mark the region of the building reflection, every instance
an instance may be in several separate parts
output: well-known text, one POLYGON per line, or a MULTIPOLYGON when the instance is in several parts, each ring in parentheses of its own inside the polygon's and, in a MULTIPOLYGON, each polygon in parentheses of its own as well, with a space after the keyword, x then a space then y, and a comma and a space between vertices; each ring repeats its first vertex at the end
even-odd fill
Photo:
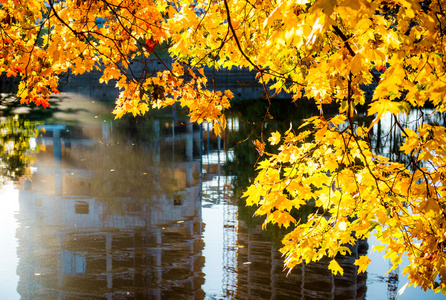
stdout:
POLYGON ((367 240, 358 241, 356 245, 351 248, 351 255, 339 256, 335 258, 344 270, 344 276, 334 276, 328 268, 330 260, 324 259, 317 263, 302 264, 295 267, 289 275, 284 270, 284 259, 279 252, 280 238, 272 239, 282 234, 278 232, 262 230, 263 219, 253 220, 253 208, 236 204, 239 200, 238 189, 245 190, 246 186, 241 181, 247 178, 252 178, 253 174, 246 176, 246 166, 252 166, 257 158, 256 154, 252 155, 253 161, 242 160, 250 157, 244 147, 240 147, 224 152, 218 150, 230 147, 226 145, 229 139, 240 140, 247 132, 238 135, 239 128, 237 119, 228 119, 228 128, 223 139, 212 137, 205 147, 203 162, 203 169, 207 170, 206 176, 213 179, 203 183, 203 206, 207 203, 223 205, 223 222, 222 226, 223 236, 223 254, 222 269, 223 273, 222 292, 224 299, 340 299, 366 299, 367 285, 367 273, 357 274, 357 268, 353 263, 359 256, 367 254, 368 244, 367 240))
POLYGON ((128 298, 149 299, 204 299, 204 293, 201 288, 204 278, 201 270, 204 265, 201 216, 200 160, 193 158, 194 143, 199 142, 199 133, 190 128, 173 136, 164 136, 158 121, 150 130, 151 141, 132 140, 129 136, 120 136, 119 130, 106 122, 103 126, 69 127, 61 125, 45 126, 46 134, 39 140, 48 150, 37 155, 32 181, 27 182, 19 197, 20 211, 18 218, 20 226, 17 232, 19 264, 16 271, 20 277, 17 290, 23 299, 124 299, 128 298), (166 156, 173 159, 169 161, 162 161, 166 156))
POLYGON ((287 277, 283 267, 283 257, 281 257, 277 247, 272 244, 260 227, 249 228, 242 220, 238 228, 238 284, 236 298, 241 299, 366 299, 367 283, 367 273, 357 274, 357 267, 353 265, 355 259, 367 253, 368 246, 366 241, 361 241, 352 249, 352 255, 342 256, 335 258, 344 270, 344 276, 334 276, 328 269, 329 259, 324 259, 317 263, 302 264, 295 267, 287 277))
POLYGON ((328 269, 328 261, 298 266, 287 277, 277 248, 258 226, 240 218, 242 208, 237 206, 238 195, 234 194, 238 170, 231 174, 227 168, 231 161, 235 170, 250 168, 250 163, 241 161, 236 151, 223 152, 229 136, 236 134, 240 128, 236 119, 228 121, 228 130, 222 138, 210 137, 212 128, 206 125, 204 142, 199 130, 190 125, 177 128, 171 123, 153 119, 147 124, 134 124, 119 127, 113 122, 103 122, 101 126, 85 125, 81 126, 47 125, 45 135, 38 140, 47 150, 36 155, 32 180, 25 183, 19 195, 20 211, 17 218, 20 225, 17 231, 19 264, 16 271, 20 278, 17 290, 23 299, 201 299, 214 297, 228 299, 365 299, 367 274, 358 274, 353 260, 367 251, 367 242, 359 243, 350 256, 336 258, 345 271, 344 276, 333 276, 328 269), (206 209, 222 208, 222 221, 218 230, 222 235, 220 252, 204 257, 204 236, 214 235, 212 242, 220 238, 202 222, 206 209), (207 294, 203 283, 219 272, 221 276, 221 293, 207 294), (204 271, 206 262, 220 260, 220 269, 204 271))

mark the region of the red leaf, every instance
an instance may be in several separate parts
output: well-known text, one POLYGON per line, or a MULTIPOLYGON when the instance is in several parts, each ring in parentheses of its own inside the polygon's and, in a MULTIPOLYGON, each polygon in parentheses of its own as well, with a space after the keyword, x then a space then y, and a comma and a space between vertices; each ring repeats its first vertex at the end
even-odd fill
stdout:
POLYGON ((154 38, 150 38, 145 40, 145 44, 147 52, 152 53, 157 44, 157 42, 152 39, 154 38))

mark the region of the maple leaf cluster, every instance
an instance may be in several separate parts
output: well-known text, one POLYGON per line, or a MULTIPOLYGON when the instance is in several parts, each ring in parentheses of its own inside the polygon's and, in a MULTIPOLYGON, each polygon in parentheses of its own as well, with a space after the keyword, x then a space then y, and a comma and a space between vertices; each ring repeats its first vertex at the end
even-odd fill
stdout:
MULTIPOLYGON (((254 143, 260 155, 257 178, 244 194, 248 205, 258 205, 257 215, 265 216, 265 221, 289 228, 289 234, 283 239, 286 268, 293 268, 296 264, 319 260, 326 255, 334 259, 328 266, 335 274, 344 272, 335 259, 338 253, 349 253, 348 245, 375 234, 380 249, 396 268, 404 256, 411 262, 405 269, 411 284, 446 293, 446 170, 445 129, 442 124, 433 124, 423 110, 428 104, 441 114, 446 108, 446 1, 383 0, 373 1, 366 0, 218 1, 184 0, 180 5, 164 0, 68 0, 59 2, 38 0, 0 0, 0 71, 8 76, 20 77, 18 96, 21 102, 47 106, 50 93, 57 93, 59 79, 69 73, 82 74, 96 69, 102 72, 101 83, 114 79, 121 91, 114 112, 118 118, 125 114, 144 115, 149 109, 169 106, 177 102, 186 107, 192 122, 216 122, 214 129, 218 135, 226 126, 224 112, 229 108, 233 93, 213 90, 208 84, 207 68, 245 67, 256 73, 256 79, 263 87, 267 104, 279 92, 287 92, 294 103, 303 97, 315 101, 321 115, 307 120, 299 131, 275 132, 267 141, 279 149, 277 153, 266 153, 266 141, 258 140, 254 143), (375 125, 381 124, 390 115, 392 120, 392 130, 400 130, 403 140, 399 149, 406 161, 394 161, 372 149, 370 141, 375 125), (145 65, 157 57, 157 48, 166 45, 175 63, 157 74, 134 74, 132 65, 145 65), (417 109, 420 116, 412 130, 401 121, 398 116, 417 109), (305 220, 296 219, 293 212, 309 205, 315 209, 305 220), (358 108, 367 104, 368 124, 357 123, 358 108), (337 115, 328 117, 324 110, 330 104, 338 108, 337 115), (368 87, 373 93, 368 99, 364 87, 368 87)), ((370 260, 361 256, 356 262, 359 272, 365 271, 370 260)), ((271 117, 268 112, 261 124, 271 117)))

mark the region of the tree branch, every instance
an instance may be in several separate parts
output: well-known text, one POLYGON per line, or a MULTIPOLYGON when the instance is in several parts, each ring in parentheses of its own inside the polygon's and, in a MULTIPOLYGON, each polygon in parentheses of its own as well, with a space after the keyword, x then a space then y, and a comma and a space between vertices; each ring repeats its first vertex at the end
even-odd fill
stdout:
MULTIPOLYGON (((338 26, 334 25, 332 26, 335 32, 343 41, 347 49, 352 57, 354 57, 356 54, 351 47, 348 41, 348 39, 345 35, 339 28, 338 26)), ((371 71, 373 70, 369 70, 369 72, 372 76, 377 85, 378 83, 379 85, 380 80, 378 76, 371 71)))

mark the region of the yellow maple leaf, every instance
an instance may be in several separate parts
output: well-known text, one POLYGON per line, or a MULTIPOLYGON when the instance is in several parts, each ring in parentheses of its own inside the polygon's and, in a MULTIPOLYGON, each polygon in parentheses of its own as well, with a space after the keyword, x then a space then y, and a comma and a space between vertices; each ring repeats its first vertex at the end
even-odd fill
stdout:
POLYGON ((121 107, 116 107, 113 111, 112 113, 115 114, 115 119, 119 119, 126 113, 125 109, 124 109, 121 107))
POLYGON ((281 138, 281 134, 277 131, 271 134, 273 135, 267 140, 270 141, 271 145, 275 145, 279 143, 281 138))
POLYGON ((418 136, 417 133, 408 128, 406 128, 405 127, 404 132, 407 136, 403 144, 400 148, 400 151, 404 151, 407 155, 408 154, 413 150, 417 148, 419 144, 418 136))
POLYGON ((393 101, 386 99, 380 99, 376 101, 375 101, 370 104, 370 108, 368 110, 368 115, 370 116, 376 114, 377 114, 376 118, 374 119, 368 129, 369 131, 388 111, 392 114, 397 114, 401 112, 402 111, 400 102, 393 101))
POLYGON ((353 57, 353 58, 351 62, 351 71, 354 75, 358 75, 361 71, 362 67, 362 55, 359 53, 353 57))
POLYGON ((248 188, 244 193, 242 197, 245 198, 246 198, 246 205, 250 206, 258 203, 263 195, 264 195, 264 191, 259 187, 255 185, 252 185, 248 187, 248 188))
POLYGON ((395 114, 399 113, 401 110, 401 102, 391 101, 387 99, 379 99, 381 100, 375 101, 370 105, 368 112, 369 117, 371 115, 378 114, 378 116, 380 116, 388 112, 395 114))
POLYGON ((222 131, 222 127, 220 123, 216 121, 215 123, 214 121, 213 129, 216 136, 220 136, 222 131))
POLYGON ((334 258, 329 264, 328 268, 332 271, 333 274, 337 275, 337 273, 341 273, 339 274, 343 275, 344 271, 343 269, 338 263, 334 258))
POLYGON ((138 107, 140 111, 141 115, 144 115, 149 109, 147 104, 145 103, 140 103, 138 106, 138 107))
POLYGON ((140 114, 140 113, 139 109, 135 106, 134 108, 133 106, 130 110, 130 111, 133 115, 135 118, 135 116, 140 114))
POLYGON ((354 265, 357 265, 358 267, 358 274, 366 271, 367 267, 370 264, 371 260, 367 257, 369 256, 364 255, 355 260, 354 265))
POLYGON ((225 90, 224 92, 225 96, 229 99, 233 99, 234 97, 233 92, 229 90, 225 90))
POLYGON ((271 216, 273 220, 275 220, 279 226, 284 226, 282 227, 288 228, 290 225, 290 223, 295 223, 296 221, 287 211, 283 211, 277 210, 278 211, 274 211, 271 216))

